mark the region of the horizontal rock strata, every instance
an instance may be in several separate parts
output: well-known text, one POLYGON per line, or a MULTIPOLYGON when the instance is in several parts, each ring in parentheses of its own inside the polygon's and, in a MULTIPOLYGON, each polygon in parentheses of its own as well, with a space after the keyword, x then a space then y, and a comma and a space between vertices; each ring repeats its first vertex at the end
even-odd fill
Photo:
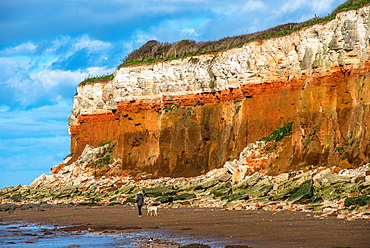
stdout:
POLYGON ((69 120, 72 158, 69 163, 76 161, 87 145, 98 146, 112 140, 115 144, 110 163, 118 159, 121 173, 134 174, 147 173, 154 177, 167 176, 196 176, 216 168, 222 167, 224 163, 237 157, 247 144, 266 136, 278 127, 290 122, 294 122, 291 139, 286 141, 279 157, 274 163, 264 166, 272 173, 280 173, 295 167, 314 165, 356 167, 369 162, 369 75, 369 6, 357 10, 340 13, 332 21, 302 29, 289 35, 250 42, 241 47, 216 53, 150 64, 133 65, 121 68, 114 73, 114 79, 106 82, 84 83, 78 87, 72 114, 69 120))

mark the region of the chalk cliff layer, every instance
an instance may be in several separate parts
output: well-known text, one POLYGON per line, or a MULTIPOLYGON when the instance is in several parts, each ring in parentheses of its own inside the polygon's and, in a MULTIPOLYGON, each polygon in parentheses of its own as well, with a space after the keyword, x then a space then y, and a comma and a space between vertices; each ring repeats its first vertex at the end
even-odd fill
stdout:
POLYGON ((339 13, 333 21, 298 30, 289 35, 250 42, 241 47, 220 52, 168 61, 122 67, 114 73, 114 79, 110 81, 79 84, 69 124, 72 158, 70 162, 76 161, 86 145, 98 146, 107 142, 116 142, 111 160, 119 161, 122 172, 131 174, 148 173, 154 176, 194 176, 222 166, 226 161, 236 158, 246 145, 268 135, 272 131, 289 122, 294 122, 292 136, 284 140, 282 152, 275 161, 265 168, 267 172, 275 173, 310 165, 353 167, 369 162, 370 142, 369 125, 369 70, 370 7, 339 13))

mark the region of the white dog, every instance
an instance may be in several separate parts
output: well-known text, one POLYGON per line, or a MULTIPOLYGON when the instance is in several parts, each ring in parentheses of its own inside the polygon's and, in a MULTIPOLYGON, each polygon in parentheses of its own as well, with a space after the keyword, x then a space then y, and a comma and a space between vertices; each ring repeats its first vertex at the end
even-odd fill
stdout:
POLYGON ((147 215, 151 214, 149 215, 154 216, 152 215, 157 216, 157 207, 155 206, 147 206, 147 211, 148 211, 147 215))

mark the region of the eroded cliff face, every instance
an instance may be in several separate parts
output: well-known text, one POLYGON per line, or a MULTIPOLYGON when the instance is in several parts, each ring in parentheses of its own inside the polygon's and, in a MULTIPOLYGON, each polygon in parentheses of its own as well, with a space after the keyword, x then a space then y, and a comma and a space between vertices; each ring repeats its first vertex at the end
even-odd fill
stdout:
POLYGON ((71 116, 69 120, 71 139, 72 162, 78 158, 86 145, 98 146, 107 142, 116 142, 111 161, 119 161, 122 173, 134 174, 147 173, 155 176, 195 176, 220 167, 228 160, 236 158, 246 145, 268 135, 272 131, 288 122, 293 122, 293 134, 282 142, 283 150, 276 160, 266 166, 265 171, 275 173, 305 166, 340 166, 345 167, 358 166, 369 162, 370 136, 368 128, 370 96, 369 81, 369 70, 370 6, 358 10, 341 13, 332 21, 300 30, 286 36, 250 42, 242 47, 212 54, 149 64, 123 67, 116 71, 112 81, 81 84, 78 88, 71 116))

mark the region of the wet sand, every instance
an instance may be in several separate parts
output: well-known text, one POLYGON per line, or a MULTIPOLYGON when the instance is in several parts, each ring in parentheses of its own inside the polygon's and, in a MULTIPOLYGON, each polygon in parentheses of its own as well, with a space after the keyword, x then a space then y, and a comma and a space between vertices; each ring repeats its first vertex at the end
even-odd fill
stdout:
POLYGON ((241 245, 253 247, 362 247, 370 248, 370 220, 360 219, 353 221, 342 220, 335 217, 315 218, 316 213, 309 213, 288 211, 238 210, 229 210, 205 208, 181 208, 177 209, 163 208, 158 209, 158 216, 147 216, 144 207, 144 216, 139 219, 135 206, 86 206, 21 210, 17 210, 13 212, 0 211, 0 223, 13 223, 21 221, 32 223, 60 226, 73 226, 66 229, 66 231, 71 230, 111 231, 115 230, 129 233, 140 232, 164 233, 167 238, 194 240, 194 243, 203 243, 215 247, 224 247, 228 245, 241 245))

